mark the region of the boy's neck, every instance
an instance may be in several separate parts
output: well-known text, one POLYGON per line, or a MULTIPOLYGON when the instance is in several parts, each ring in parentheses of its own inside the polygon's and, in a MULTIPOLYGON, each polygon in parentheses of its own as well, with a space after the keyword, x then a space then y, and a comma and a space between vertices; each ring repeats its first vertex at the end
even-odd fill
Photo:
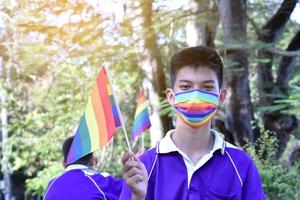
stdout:
POLYGON ((176 146, 188 156, 194 163, 195 164, 207 153, 213 148, 214 138, 210 132, 211 123, 208 123, 196 129, 184 124, 177 124, 175 129, 175 133, 172 135, 172 139, 176 146))

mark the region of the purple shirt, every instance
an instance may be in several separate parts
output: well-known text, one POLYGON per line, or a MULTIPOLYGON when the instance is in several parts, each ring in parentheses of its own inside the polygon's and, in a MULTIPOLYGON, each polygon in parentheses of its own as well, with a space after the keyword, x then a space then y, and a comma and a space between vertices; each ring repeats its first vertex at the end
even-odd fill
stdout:
MULTIPOLYGON (((188 177, 187 168, 183 156, 177 151, 164 152, 160 150, 160 143, 154 148, 151 149, 141 156, 140 159, 145 165, 148 172, 148 186, 146 200, 153 200, 208 200, 263 200, 265 199, 260 177, 257 169, 251 158, 243 151, 224 141, 222 147, 213 152, 211 157, 199 168, 192 174, 190 182, 188 187, 188 177)), ((131 194, 130 189, 125 186, 120 199, 131 199, 131 194)))
POLYGON ((45 193, 44 200, 113 200, 118 199, 122 189, 123 182, 121 179, 117 179, 111 176, 104 176, 93 170, 88 168, 81 165, 77 165, 73 168, 72 165, 67 168, 66 172, 50 181, 47 188, 45 193))

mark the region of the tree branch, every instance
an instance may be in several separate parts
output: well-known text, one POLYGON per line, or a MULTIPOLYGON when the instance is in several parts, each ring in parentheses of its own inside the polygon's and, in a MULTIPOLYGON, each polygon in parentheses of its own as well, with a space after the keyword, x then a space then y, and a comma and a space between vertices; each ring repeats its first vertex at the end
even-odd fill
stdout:
MULTIPOLYGON (((237 44, 233 45, 227 45, 226 47, 222 48, 221 48, 217 50, 220 55, 227 55, 231 53, 231 52, 243 50, 248 51, 255 51, 256 49, 246 45, 240 44, 237 44)), ((287 57, 300 57, 300 50, 293 51, 286 49, 288 50, 282 50, 275 48, 264 48, 262 49, 266 52, 272 53, 270 54, 277 55, 287 57)))
MULTIPOLYGON (((292 64, 294 57, 290 57, 285 55, 282 59, 279 66, 277 74, 277 78, 276 83, 280 90, 286 94, 288 93, 288 85, 290 78, 291 80, 293 66, 292 64)), ((288 52, 292 51, 297 52, 300 54, 300 31, 298 31, 289 44, 286 50, 288 52)))
MULTIPOLYGON (((277 11, 267 22, 262 28, 258 36, 258 40, 264 43, 274 45, 276 41, 277 41, 282 30, 289 19, 292 12, 295 6, 296 6, 297 0, 284 0, 281 4, 280 8, 277 11)), ((271 53, 262 48, 258 53, 258 57, 262 59, 268 59, 268 62, 259 62, 257 68, 257 79, 259 95, 259 100, 260 104, 265 106, 269 105, 273 103, 273 98, 268 95, 273 92, 274 88, 274 79, 272 71, 273 57, 273 53, 271 53)))
POLYGON ((299 0, 284 0, 284 2, 283 2, 278 10, 272 17, 262 28, 259 35, 259 40, 266 42, 273 43, 276 39, 281 31, 282 30, 289 19, 291 14, 295 7, 298 1, 299 0))
POLYGON ((248 14, 247 17, 247 18, 252 26, 253 26, 254 29, 256 34, 259 35, 260 30, 257 25, 255 21, 254 22, 254 18, 253 20, 248 14))
POLYGON ((266 51, 272 53, 273 55, 277 55, 287 57, 300 57, 300 50, 295 51, 291 51, 285 50, 287 51, 277 49, 275 48, 268 48, 270 49, 266 49, 266 51))

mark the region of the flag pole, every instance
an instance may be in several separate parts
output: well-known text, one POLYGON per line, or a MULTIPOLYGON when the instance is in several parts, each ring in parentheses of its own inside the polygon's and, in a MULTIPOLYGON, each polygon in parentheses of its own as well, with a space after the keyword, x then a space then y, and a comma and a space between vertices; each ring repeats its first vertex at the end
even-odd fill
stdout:
POLYGON ((114 100, 115 98, 116 103, 116 107, 120 117, 120 120, 122 127, 126 140, 126 141, 129 151, 132 151, 128 137, 127 131, 126 130, 125 125, 122 114, 120 110, 118 100, 116 95, 115 94, 112 82, 110 78, 109 71, 108 73, 108 68, 106 63, 103 64, 103 65, 107 73, 107 76, 111 86, 112 90, 112 92, 111 90, 114 100))
POLYGON ((144 132, 142 132, 142 150, 144 150, 144 132))

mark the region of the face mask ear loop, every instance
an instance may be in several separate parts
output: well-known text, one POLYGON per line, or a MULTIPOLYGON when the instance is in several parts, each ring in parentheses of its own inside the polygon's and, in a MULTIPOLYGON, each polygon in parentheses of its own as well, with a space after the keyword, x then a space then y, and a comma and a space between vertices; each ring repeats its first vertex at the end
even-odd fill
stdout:
POLYGON ((221 105, 220 98, 222 89, 220 87, 218 95, 218 103, 217 107, 219 107, 220 103, 221 105))
POLYGON ((173 89, 171 89, 171 92, 173 96, 174 100, 174 102, 172 106, 174 106, 175 102, 175 92, 174 94, 173 89))
POLYGON ((218 95, 218 101, 220 101, 220 98, 222 90, 220 87, 218 95))

